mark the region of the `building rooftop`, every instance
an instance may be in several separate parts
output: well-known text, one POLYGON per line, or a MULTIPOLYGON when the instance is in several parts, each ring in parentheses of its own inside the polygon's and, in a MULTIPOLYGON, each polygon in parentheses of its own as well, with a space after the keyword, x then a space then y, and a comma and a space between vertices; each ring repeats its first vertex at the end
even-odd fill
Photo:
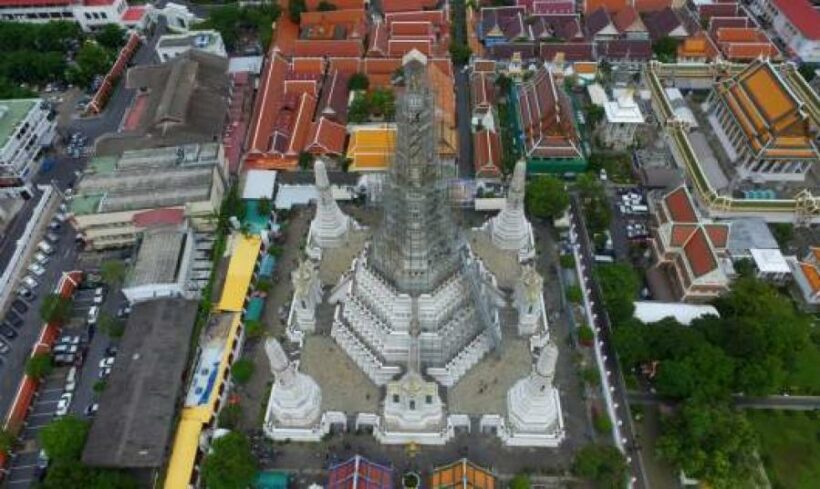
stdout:
POLYGON ((227 118, 229 85, 228 60, 224 57, 195 49, 186 52, 162 64, 137 66, 130 68, 126 76, 126 87, 139 91, 132 110, 140 109, 135 117, 126 116, 130 121, 127 131, 104 134, 96 143, 96 154, 101 155, 117 154, 130 149, 152 148, 220 140, 227 118), (148 97, 146 102, 136 103, 143 97, 148 97))
POLYGON ((644 118, 638 105, 635 101, 631 90, 613 90, 614 100, 608 101, 604 104, 604 108, 607 121, 610 123, 635 124, 643 124, 644 118))
POLYGON ((670 316, 683 325, 689 325, 692 321, 701 317, 709 315, 720 316, 718 311, 713 305, 700 305, 675 302, 645 301, 635 301, 634 317, 647 324, 657 322, 670 316))
POLYGON ((332 465, 328 468, 328 481, 326 487, 330 489, 393 489, 393 470, 391 466, 375 463, 359 455, 355 455, 354 457, 344 462, 332 465))
POLYGON ((81 179, 75 190, 75 195, 69 206, 72 213, 79 215, 101 212, 112 212, 176 206, 209 198, 215 178, 221 174, 220 152, 218 142, 200 145, 194 144, 185 146, 127 151, 120 156, 113 165, 110 157, 94 158, 88 172, 81 179))
POLYGON ((779 249, 774 249, 751 249, 750 253, 758 270, 763 273, 770 273, 787 274, 792 271, 779 249))
POLYGON ((352 129, 347 151, 347 157, 353 160, 349 170, 354 171, 383 170, 388 167, 393 154, 396 137, 396 127, 392 123, 376 126, 359 126, 352 129))
POLYGON ((157 43, 157 48, 165 48, 188 47, 206 50, 211 49, 218 45, 221 37, 218 31, 212 30, 207 30, 203 31, 192 31, 188 33, 180 34, 167 34, 160 37, 157 43))
POLYGON ((129 272, 123 288, 137 287, 143 285, 169 283, 175 282, 182 264, 182 257, 188 235, 186 231, 178 226, 161 226, 148 229, 143 233, 133 268, 129 272))
POLYGON ((556 83, 551 72, 542 66, 531 80, 518 86, 516 95, 522 128, 526 157, 531 158, 581 158, 578 139, 568 97, 556 83))
POLYGON ((820 40, 820 13, 815 6, 811 5, 808 0, 771 0, 783 14, 806 39, 814 41, 820 40))
POLYGON ((263 170, 257 170, 251 169, 244 173, 243 178, 244 183, 242 195, 242 199, 272 199, 277 175, 277 171, 263 170))
POLYGON ((40 99, 8 99, 6 100, 0 100, 0 148, 4 147, 18 125, 27 115, 36 104, 40 102, 40 99))
POLYGON ((430 487, 441 489, 496 489, 496 481, 495 477, 490 470, 480 467, 465 458, 450 464, 435 468, 431 477, 430 487))
POLYGON ((149 468, 161 466, 167 457, 167 451, 173 427, 173 421, 187 358, 198 302, 180 299, 159 299, 134 305, 120 344, 118 356, 100 401, 100 408, 93 421, 82 456, 83 462, 92 466, 126 468, 149 468))

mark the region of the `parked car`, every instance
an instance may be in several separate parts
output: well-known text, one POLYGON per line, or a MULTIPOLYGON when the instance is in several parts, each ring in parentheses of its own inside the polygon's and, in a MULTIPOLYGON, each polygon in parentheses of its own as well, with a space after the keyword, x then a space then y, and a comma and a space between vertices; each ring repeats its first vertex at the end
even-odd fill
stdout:
POLYGON ((76 357, 73 353, 62 353, 60 354, 56 354, 53 358, 53 362, 57 365, 69 365, 74 364, 76 357))
POLYGON ((50 257, 38 251, 33 256, 34 260, 38 263, 42 265, 46 264, 50 261, 50 257))
POLYGON ((107 357, 102 359, 101 359, 99 363, 99 368, 102 369, 110 368, 113 366, 115 359, 114 357, 107 357))
POLYGON ((20 286, 17 290, 16 293, 20 298, 25 299, 30 301, 34 298, 34 294, 31 290, 24 286, 20 286))
POLYGON ((81 337, 78 335, 64 335, 57 342, 57 344, 80 345, 79 344, 81 341, 81 337))
POLYGON ((105 353, 106 354, 104 355, 113 357, 114 356, 118 353, 118 347, 115 345, 110 345, 106 348, 105 353))
POLYGON ((94 304, 98 305, 103 303, 105 294, 105 291, 103 287, 99 287, 95 289, 95 290, 93 302, 94 304))
POLYGON ((85 408, 84 413, 86 417, 91 417, 95 415, 99 407, 99 403, 93 403, 91 404, 90 404, 85 408))
POLYGON ((61 229, 61 221, 57 220, 55 216, 55 219, 54 219, 49 223, 48 228, 50 231, 55 232, 61 229))
POLYGON ((8 353, 11 349, 9 344, 5 341, 1 339, 0 340, 0 354, 4 354, 8 353))
POLYGON ((96 306, 96 305, 89 308, 87 318, 87 323, 90 325, 96 324, 99 314, 99 306, 96 306))
POLYGON ((66 383, 64 388, 66 392, 72 392, 76 389, 77 373, 77 367, 71 367, 66 377, 66 383))
POLYGON ((106 378, 111 372, 111 368, 110 367, 106 367, 106 368, 101 369, 98 375, 99 378, 102 379, 106 378))
POLYGON ((9 311, 6 317, 6 322, 17 328, 21 327, 24 323, 23 319, 13 311, 9 311))
POLYGON ((52 350, 53 354, 75 354, 79 349, 79 345, 75 345, 63 343, 54 346, 52 350))
POLYGON ((21 281, 21 283, 31 290, 32 290, 36 289, 39 284, 38 283, 31 275, 26 275, 21 281))
POLYGON ((45 272, 46 270, 40 265, 36 263, 31 263, 27 268, 27 270, 37 276, 42 276, 45 272))
POLYGON ((57 406, 55 413, 55 416, 65 416, 68 412, 73 397, 73 393, 67 392, 62 395, 58 401, 57 406))
POLYGON ((9 339, 13 339, 17 337, 18 335, 17 331, 12 328, 4 323, 0 325, 0 335, 1 335, 9 339))
POLYGON ((116 314, 117 318, 121 319, 127 317, 131 312, 131 306, 127 303, 125 303, 119 307, 116 314))
POLYGON ((21 314, 25 314, 27 312, 29 308, 24 301, 20 299, 17 299, 12 302, 11 306, 13 310, 21 314))

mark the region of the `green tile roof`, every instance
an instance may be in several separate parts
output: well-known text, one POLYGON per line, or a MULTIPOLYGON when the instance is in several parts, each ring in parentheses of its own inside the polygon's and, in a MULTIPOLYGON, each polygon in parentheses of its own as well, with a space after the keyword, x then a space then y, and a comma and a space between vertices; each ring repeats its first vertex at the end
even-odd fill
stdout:
POLYGON ((103 197, 103 194, 85 194, 83 195, 77 195, 71 200, 69 208, 70 212, 77 215, 81 215, 90 214, 96 212, 103 197))

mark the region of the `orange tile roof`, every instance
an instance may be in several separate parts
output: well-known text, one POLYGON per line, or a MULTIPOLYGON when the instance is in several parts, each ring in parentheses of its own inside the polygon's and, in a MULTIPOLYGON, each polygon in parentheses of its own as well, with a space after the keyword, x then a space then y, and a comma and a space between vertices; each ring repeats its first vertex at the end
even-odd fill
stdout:
POLYGON ((700 277, 714 270, 719 266, 715 257, 705 232, 700 226, 684 246, 684 251, 685 257, 695 278, 700 277))
POLYGON ((392 156, 395 143, 396 127, 385 125, 380 127, 369 127, 359 126, 352 130, 346 156, 352 160, 350 171, 375 171, 387 169, 392 156))
POLYGON ((366 13, 364 9, 361 8, 357 9, 341 9, 329 11, 325 11, 303 12, 300 17, 300 26, 319 24, 338 24, 357 23, 366 19, 366 13))
POLYGON ((659 11, 672 6, 673 2, 672 0, 634 0, 634 5, 637 10, 642 13, 655 11, 659 11))
POLYGON ((299 106, 294 123, 289 145, 288 144, 287 154, 297 154, 304 150, 311 127, 311 123, 317 102, 316 97, 308 94, 302 94, 300 101, 299 106))
POLYGON ((268 150, 269 142, 278 113, 283 93, 283 84, 288 68, 288 61, 277 53, 273 53, 268 59, 260 85, 259 94, 256 99, 252 124, 250 134, 250 152, 264 152, 268 150))
POLYGON ((301 94, 306 93, 314 96, 318 96, 318 84, 316 80, 286 80, 284 83, 284 90, 285 94, 301 94))
POLYGON ((392 57, 402 57, 406 54, 414 49, 429 57, 432 54, 433 48, 432 42, 428 39, 403 39, 399 40, 395 39, 390 39, 388 42, 388 55, 392 57))
POLYGON ((577 62, 573 64, 574 73, 581 74, 587 74, 591 75, 597 73, 598 67, 597 62, 577 62))
POLYGON ((691 199, 685 187, 679 187, 668 194, 663 198, 670 215, 670 219, 677 223, 698 223, 698 219, 691 199))
POLYGON ((437 3, 437 0, 381 0, 382 8, 384 13, 411 11, 420 11, 426 9, 431 9, 435 7, 437 3))
POLYGON ((474 60, 473 67, 473 72, 488 72, 495 73, 496 62, 493 60, 479 60, 474 60))
POLYGON ((343 154, 346 137, 346 130, 345 126, 337 123, 325 117, 320 117, 317 122, 312 123, 311 131, 305 150, 314 154, 343 154))
POLYGON ((291 57, 294 53, 295 45, 299 35, 299 25, 291 21, 287 15, 281 15, 276 23, 276 29, 274 29, 274 38, 271 47, 271 52, 278 51, 283 55, 291 57))
POLYGON ((313 74, 320 75, 324 73, 325 63, 324 58, 320 57, 294 57, 291 61, 291 71, 295 73, 306 74, 313 74))
POLYGON ((711 242, 714 248, 719 250, 725 248, 727 243, 730 230, 729 226, 725 224, 705 224, 704 227, 711 242))
POLYGON ((678 45, 677 54, 679 58, 705 58, 709 60, 715 59, 717 55, 717 49, 704 31, 700 31, 685 39, 682 43, 678 45))
POLYGON ((401 12, 393 12, 385 14, 385 21, 389 27, 392 22, 403 21, 428 21, 437 26, 444 31, 449 31, 449 22, 443 10, 427 10, 425 11, 401 12))
POLYGON ((697 228, 697 225, 691 224, 673 224, 670 235, 670 246, 677 247, 683 246, 688 240, 697 228))
POLYGON ((358 39, 339 40, 311 39, 309 40, 298 40, 294 43, 293 54, 300 56, 307 56, 352 57, 361 57, 364 53, 364 46, 362 40, 358 39))
POLYGON ((309 11, 314 11, 318 9, 320 3, 324 2, 328 2, 334 5, 338 10, 357 9, 365 9, 365 0, 306 0, 306 6, 309 11))
POLYGON ((603 7, 609 12, 614 12, 619 11, 629 6, 628 0, 585 0, 584 5, 584 13, 589 14, 597 10, 598 8, 603 7))
POLYGON ((432 22, 426 21, 393 21, 390 26, 391 30, 390 34, 393 36, 399 35, 406 36, 417 36, 428 37, 434 35, 432 22))
POLYGON ((808 263, 800 263, 800 267, 810 286, 813 293, 818 293, 820 290, 820 272, 816 266, 808 263))
POLYGON ((360 71, 360 59, 353 57, 330 57, 329 60, 329 70, 336 70, 342 73, 349 75, 360 71))
POLYGON ((494 475, 488 470, 474 464, 465 458, 451 464, 441 467, 436 468, 431 476, 430 487, 438 489, 454 489, 458 488, 467 489, 496 489, 496 480, 494 475))

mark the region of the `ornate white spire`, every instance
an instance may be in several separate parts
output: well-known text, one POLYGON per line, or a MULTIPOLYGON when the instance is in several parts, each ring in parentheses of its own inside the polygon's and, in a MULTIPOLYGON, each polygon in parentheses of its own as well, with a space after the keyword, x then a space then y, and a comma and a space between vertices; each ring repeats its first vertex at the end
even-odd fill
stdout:
POLYGON ((316 322, 315 315, 316 306, 322 301, 322 291, 317 268, 313 261, 305 260, 300 263, 299 267, 291 272, 291 278, 294 291, 294 297, 292 302, 293 312, 290 319, 289 327, 302 332, 311 333, 315 331, 316 322))
POLYGON ((531 265, 524 265, 519 279, 515 286, 514 293, 514 305, 518 312, 518 334, 524 336, 535 334, 538 329, 539 321, 542 317, 543 307, 543 298, 542 294, 543 284, 543 279, 531 265))
POLYGON ((316 214, 310 225, 311 244, 323 248, 334 248, 342 246, 346 240, 347 234, 351 226, 351 219, 341 211, 332 195, 332 192, 323 160, 317 159, 314 165, 315 179, 315 185, 318 192, 318 197, 316 214))
POLYGON ((530 437, 530 442, 537 444, 538 436, 562 436, 562 424, 559 400, 557 390, 553 387, 553 382, 558 355, 558 349, 551 340, 545 345, 536 362, 530 375, 520 380, 508 391, 507 400, 507 406, 510 434, 513 438, 518 437, 530 437))
POLYGON ((489 227, 493 244, 500 249, 518 252, 521 259, 525 260, 534 257, 534 240, 531 226, 524 214, 524 205, 526 170, 525 162, 521 159, 516 164, 504 208, 498 215, 490 220, 489 227))
POLYGON ((270 363, 271 373, 275 376, 276 380, 272 388, 267 409, 266 422, 275 427, 298 427, 305 428, 313 426, 319 421, 321 410, 321 391, 316 382, 310 377, 297 371, 293 364, 289 361, 279 342, 273 338, 268 338, 265 342, 264 347, 270 363))

